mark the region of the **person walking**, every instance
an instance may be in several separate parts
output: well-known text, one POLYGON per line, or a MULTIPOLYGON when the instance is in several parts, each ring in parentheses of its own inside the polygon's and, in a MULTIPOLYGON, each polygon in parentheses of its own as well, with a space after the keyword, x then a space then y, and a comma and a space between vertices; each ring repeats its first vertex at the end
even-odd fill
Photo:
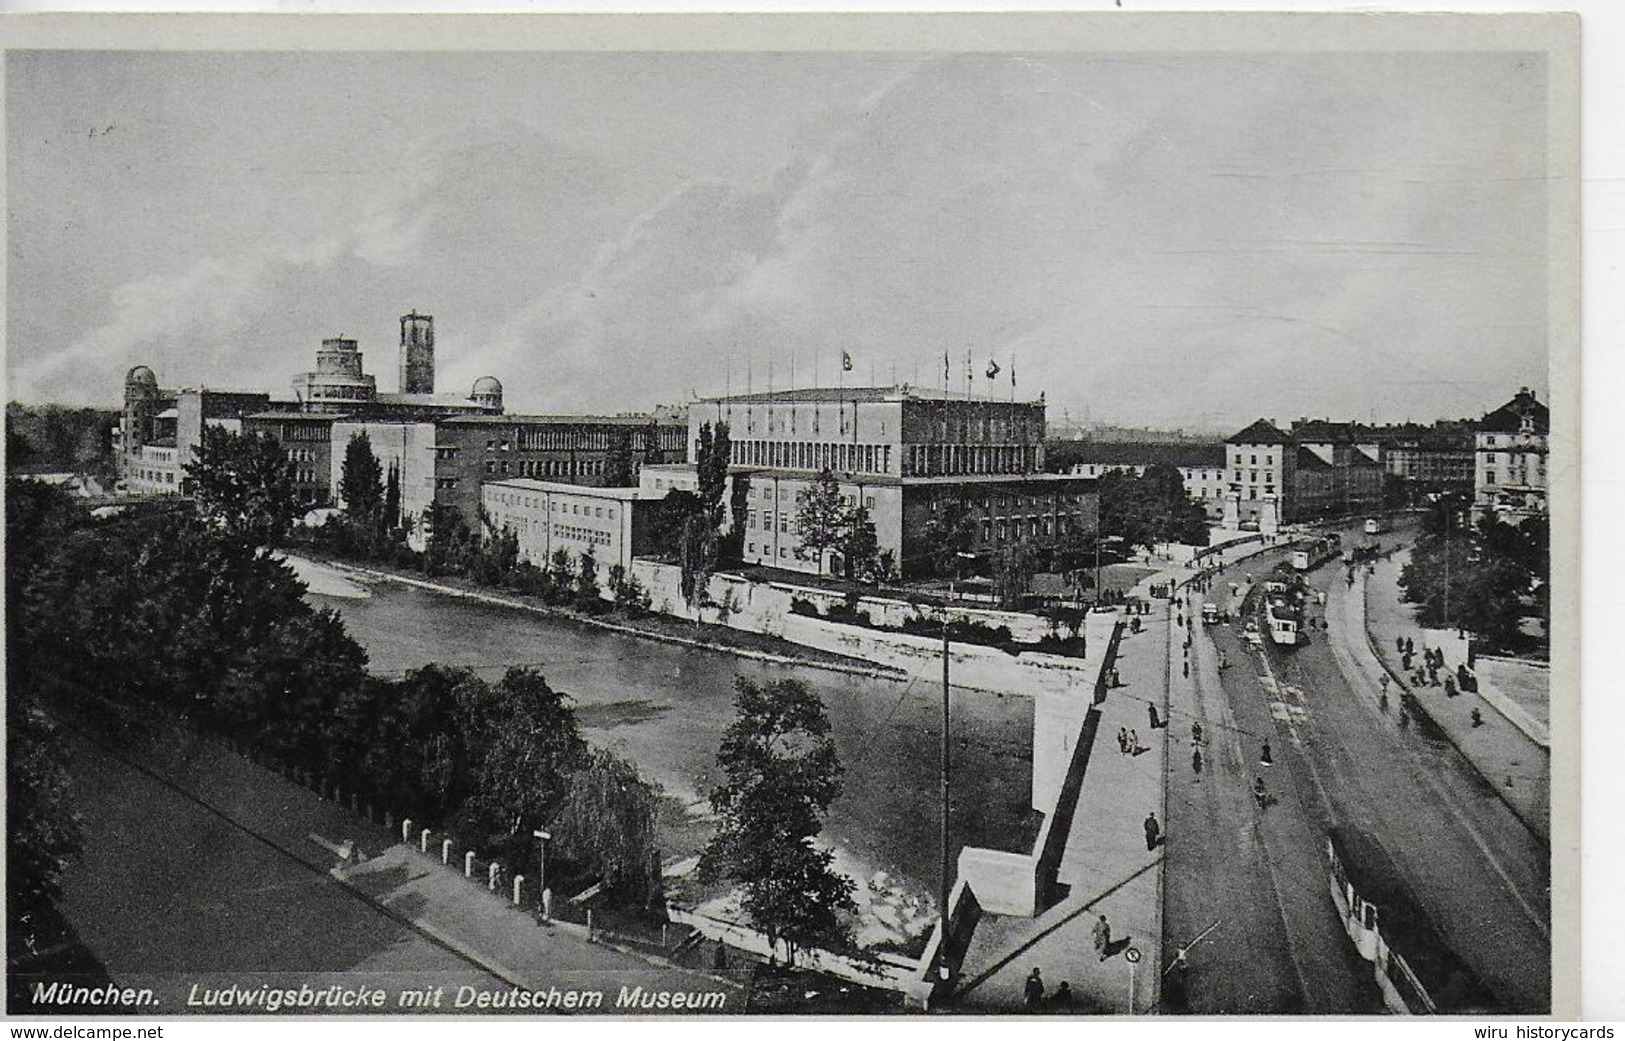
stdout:
POLYGON ((1068 981, 1062 980, 1052 998, 1052 1006, 1063 1010, 1071 1007, 1073 1000, 1072 992, 1068 981))
POLYGON ((1154 703, 1147 702, 1147 708, 1151 730, 1158 729, 1161 725, 1156 706, 1154 703))
POLYGON ((1125 755, 1129 753, 1129 736, 1126 728, 1120 727, 1119 733, 1117 737, 1120 753, 1125 755))
POLYGON ((1194 745, 1199 745, 1202 743, 1203 731, 1202 724, 1198 721, 1193 721, 1191 725, 1191 740, 1194 745))
POLYGON ((1138 738, 1137 731, 1131 729, 1129 732, 1129 751, 1131 755, 1137 755, 1143 750, 1138 738))
POLYGON ((1202 772, 1203 758, 1199 747, 1193 747, 1191 760, 1193 772, 1198 775, 1202 772))
POLYGON ((1024 994, 1027 1007, 1031 1010, 1035 1010, 1042 1006, 1045 990, 1039 967, 1034 967, 1026 980, 1024 987, 1024 994))
POLYGON ((1260 761, 1262 765, 1267 767, 1273 765, 1273 762, 1270 743, 1266 738, 1262 745, 1260 761))
POLYGON ((1111 941, 1111 928, 1105 914, 1099 914, 1097 921, 1092 929, 1094 945, 1101 962, 1106 961, 1111 941))
POLYGON ((1154 812, 1148 814, 1143 825, 1148 851, 1155 851, 1161 839, 1161 828, 1154 812))

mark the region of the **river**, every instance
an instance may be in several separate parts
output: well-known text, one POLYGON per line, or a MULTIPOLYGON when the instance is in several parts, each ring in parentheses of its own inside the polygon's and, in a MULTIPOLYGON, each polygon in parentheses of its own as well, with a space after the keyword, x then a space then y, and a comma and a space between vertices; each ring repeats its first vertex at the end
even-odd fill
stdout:
MULTIPOLYGON (((586 738, 619 751, 673 796, 703 814, 703 796, 719 779, 714 758, 724 730, 733 719, 734 679, 800 678, 818 693, 827 707, 844 774, 842 795, 832 805, 821 840, 835 849, 837 867, 857 881, 861 942, 904 939, 934 923, 940 843, 939 776, 941 690, 938 684, 855 677, 802 666, 786 666, 733 657, 726 653, 673 645, 386 581, 354 581, 302 559, 294 563, 310 585, 310 602, 337 610, 380 674, 396 673, 432 662, 468 666, 493 681, 510 665, 532 665, 572 699, 586 738)), ((962 843, 1010 850, 1032 834, 1030 802, 1033 705, 1030 698, 954 690, 951 703, 955 787, 952 823, 954 855, 962 843)), ((693 852, 674 832, 667 856, 693 852)))

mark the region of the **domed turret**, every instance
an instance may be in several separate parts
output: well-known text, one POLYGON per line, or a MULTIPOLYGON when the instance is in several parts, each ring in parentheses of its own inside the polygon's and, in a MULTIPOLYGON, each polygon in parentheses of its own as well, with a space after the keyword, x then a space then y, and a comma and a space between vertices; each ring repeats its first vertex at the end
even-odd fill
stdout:
POLYGON ((129 370, 126 379, 126 387, 138 386, 157 388, 157 377, 150 368, 144 365, 137 365, 129 370))
POLYGON ((470 399, 480 405, 496 412, 501 412, 503 408, 503 388, 499 380, 491 376, 482 376, 473 383, 470 399))

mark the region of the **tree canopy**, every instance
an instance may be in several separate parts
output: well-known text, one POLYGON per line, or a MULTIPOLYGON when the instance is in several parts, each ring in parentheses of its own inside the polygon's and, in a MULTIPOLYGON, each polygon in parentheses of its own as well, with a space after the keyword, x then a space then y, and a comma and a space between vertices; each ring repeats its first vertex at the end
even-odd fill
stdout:
POLYGON ((849 914, 854 908, 852 880, 832 870, 832 855, 814 844, 830 805, 840 792, 841 768, 823 702, 804 682, 790 678, 760 683, 741 677, 736 682, 736 718, 725 733, 716 759, 724 779, 709 796, 719 820, 717 832, 701 856, 701 872, 704 877, 730 879, 741 886, 743 911, 775 944, 783 940, 793 961, 795 949, 812 945, 840 948, 850 943, 849 914))
POLYGON ((184 486, 192 496, 203 520, 231 537, 245 539, 257 546, 275 547, 284 542, 300 509, 294 482, 294 467, 283 448, 267 434, 245 435, 216 426, 204 426, 195 459, 186 464, 184 486))

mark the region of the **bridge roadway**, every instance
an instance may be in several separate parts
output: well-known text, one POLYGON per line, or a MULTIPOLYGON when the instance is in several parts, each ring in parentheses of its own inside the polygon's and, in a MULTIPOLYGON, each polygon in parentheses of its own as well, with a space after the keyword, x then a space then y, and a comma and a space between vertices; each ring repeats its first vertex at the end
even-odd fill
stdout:
MULTIPOLYGON (((1187 1009, 1192 1012, 1364 1012, 1377 1010, 1376 994, 1332 910, 1321 848, 1324 832, 1333 823, 1357 824, 1381 839, 1449 943, 1504 1003, 1507 1012, 1541 1013, 1550 1007, 1549 854, 1544 845, 1520 823, 1453 748, 1379 708, 1375 676, 1360 667, 1357 653, 1366 636, 1352 625, 1341 569, 1332 564, 1310 575, 1329 602, 1311 616, 1330 619, 1331 629, 1315 628, 1308 644, 1283 652, 1250 648, 1231 626, 1196 627, 1188 692, 1172 700, 1164 949, 1170 954, 1217 920, 1221 924, 1191 951, 1187 1009), (1190 721, 1204 725, 1204 771, 1196 776, 1190 760, 1190 721), (1260 814, 1247 791, 1255 776, 1263 776, 1274 801, 1260 814), (1272 745, 1273 767, 1258 762, 1265 739, 1272 745), (1216 668, 1220 651, 1232 667, 1216 668)), ((1207 599, 1228 600, 1228 582, 1263 576, 1287 551, 1254 558, 1220 575, 1207 599)))

